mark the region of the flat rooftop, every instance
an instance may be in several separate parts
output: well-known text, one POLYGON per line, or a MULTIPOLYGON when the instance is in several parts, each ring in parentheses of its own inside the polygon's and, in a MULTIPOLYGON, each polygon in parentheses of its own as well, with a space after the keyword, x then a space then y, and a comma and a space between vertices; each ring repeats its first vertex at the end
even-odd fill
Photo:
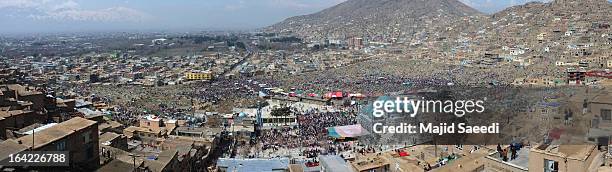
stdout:
POLYGON ((339 156, 335 155, 321 155, 318 157, 321 164, 321 165, 325 167, 326 171, 341 172, 352 172, 352 170, 344 159, 339 156))
POLYGON ((17 115, 21 115, 29 113, 33 112, 32 111, 26 110, 13 110, 11 111, 0 111, 0 117, 8 118, 9 117, 17 115))
POLYGON ((111 132, 107 132, 103 133, 103 134, 99 136, 99 142, 103 144, 103 143, 111 141, 120 136, 119 134, 111 132))
POLYGON ((288 170, 289 160, 285 158, 283 159, 230 159, 222 158, 217 161, 217 166, 223 168, 227 168, 226 171, 239 172, 265 171, 288 170))
POLYGON ((436 169, 436 171, 441 172, 451 172, 456 171, 459 169, 463 171, 473 171, 478 169, 479 167, 484 166, 484 157, 488 155, 488 151, 485 149, 480 149, 477 151, 462 157, 449 163, 449 164, 436 169))
POLYGON ((34 136, 35 138, 33 143, 31 135, 24 136, 17 139, 18 143, 20 140, 23 145, 30 147, 38 148, 46 145, 53 142, 61 139, 75 132, 96 124, 97 122, 78 117, 76 117, 69 120, 55 125, 40 131, 35 132, 34 136))
POLYGON ((536 147, 532 148, 532 151, 537 152, 543 152, 555 154, 559 155, 560 157, 564 157, 577 159, 582 160, 586 160, 593 150, 596 149, 596 145, 586 145, 588 144, 580 145, 549 145, 543 144, 536 147))
POLYGON ((33 129, 32 129, 22 132, 22 134, 29 135, 33 133, 41 131, 54 126, 58 124, 56 123, 48 123, 50 124, 40 125, 40 126, 33 129))
MULTIPOLYGON (((511 160, 511 153, 508 149, 508 161, 504 162, 511 165, 514 166, 522 168, 527 169, 529 165, 529 158, 530 148, 524 147, 518 151, 517 152, 517 158, 513 160, 511 160)), ((491 154, 487 157, 503 162, 502 156, 501 158, 499 152, 496 152, 491 154)))
POLYGON ((388 165, 390 165, 389 161, 385 158, 381 156, 371 156, 373 157, 369 157, 363 158, 351 163, 353 167, 359 171, 361 171, 373 169, 381 167, 388 165))
POLYGON ((2 149, 0 149, 0 160, 3 160, 9 157, 10 154, 13 154, 18 153, 24 151, 28 149, 28 147, 17 143, 16 141, 12 140, 5 140, 7 141, 0 142, 0 147, 2 147, 2 149))

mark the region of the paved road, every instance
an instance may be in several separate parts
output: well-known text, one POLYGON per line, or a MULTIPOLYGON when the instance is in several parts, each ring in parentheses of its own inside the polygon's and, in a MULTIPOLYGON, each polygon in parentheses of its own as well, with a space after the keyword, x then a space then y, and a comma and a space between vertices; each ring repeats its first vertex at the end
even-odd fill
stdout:
POLYGON ((235 75, 239 74, 239 67, 246 63, 249 59, 256 55, 256 49, 251 46, 253 45, 248 44, 245 40, 245 46, 247 53, 247 55, 239 62, 233 65, 232 65, 230 69, 221 74, 221 76, 226 77, 227 77, 231 74, 235 74, 235 75))

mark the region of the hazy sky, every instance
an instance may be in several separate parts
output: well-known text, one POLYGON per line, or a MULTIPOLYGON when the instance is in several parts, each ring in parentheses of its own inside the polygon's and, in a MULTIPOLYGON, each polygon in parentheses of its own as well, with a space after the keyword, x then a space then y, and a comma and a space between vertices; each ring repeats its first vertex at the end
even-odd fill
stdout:
MULTIPOLYGON (((286 18, 292 16, 312 13, 345 1, 346 0, 0 0, 0 33, 49 32, 96 31, 107 31, 164 30, 229 29, 251 29, 266 26, 281 21, 286 18)), ((524 4, 530 0, 460 0, 463 2, 481 11, 488 13, 495 12, 512 5, 524 4)))

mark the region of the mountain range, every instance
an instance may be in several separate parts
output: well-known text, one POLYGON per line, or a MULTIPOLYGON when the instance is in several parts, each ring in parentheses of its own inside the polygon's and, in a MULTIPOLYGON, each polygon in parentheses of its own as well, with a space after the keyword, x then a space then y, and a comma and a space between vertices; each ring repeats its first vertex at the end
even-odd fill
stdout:
POLYGON ((292 17, 269 27, 265 30, 277 32, 292 32, 304 37, 317 37, 325 35, 336 37, 346 37, 362 35, 374 35, 387 37, 414 32, 425 25, 429 26, 437 22, 456 19, 467 16, 479 15, 483 14, 457 0, 349 0, 337 5, 313 14, 292 17))
MULTIPOLYGON (((607 0, 556 0, 548 3, 534 2, 512 7, 491 15, 486 15, 457 0, 350 0, 313 14, 292 17, 263 29, 266 31, 286 33, 293 33, 308 40, 315 40, 323 38, 332 38, 367 37, 373 40, 388 41, 392 38, 412 37, 416 34, 427 31, 446 31, 450 26, 461 27, 465 29, 480 29, 488 27, 497 27, 490 23, 500 23, 531 24, 535 26, 549 26, 554 17, 564 16, 568 18, 576 19, 576 15, 580 15, 577 20, 584 20, 609 21, 611 6, 607 0), (520 18, 509 18, 497 21, 510 15, 518 16, 527 13, 529 14, 520 18), (470 18, 474 21, 465 24, 470 18), (543 21, 528 21, 526 19, 543 21)), ((507 29, 502 27, 496 30, 502 32, 507 29)))

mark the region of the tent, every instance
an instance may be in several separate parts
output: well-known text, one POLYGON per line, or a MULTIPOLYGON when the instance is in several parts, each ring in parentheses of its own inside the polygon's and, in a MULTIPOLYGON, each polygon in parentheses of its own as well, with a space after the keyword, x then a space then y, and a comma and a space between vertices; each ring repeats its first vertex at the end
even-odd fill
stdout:
POLYGON ((277 93, 284 92, 284 90, 280 88, 276 88, 272 90, 273 93, 277 93))
POLYGON ((262 91, 259 91, 259 97, 267 97, 270 96, 266 93, 262 91))
POLYGON ((361 99, 364 98, 366 98, 366 95, 359 93, 355 93, 353 94, 349 94, 349 97, 353 97, 361 99))
POLYGON ((337 92, 332 92, 326 93, 324 97, 328 99, 331 98, 339 98, 339 99, 343 98, 343 92, 339 91, 335 91, 337 92))
POLYGON ((340 126, 327 128, 328 132, 328 136, 334 138, 338 139, 349 138, 354 138, 366 135, 369 133, 360 125, 358 124, 356 125, 340 126))
POLYGON ((410 156, 410 154, 408 152, 404 151, 400 151, 398 155, 401 157, 410 156))

